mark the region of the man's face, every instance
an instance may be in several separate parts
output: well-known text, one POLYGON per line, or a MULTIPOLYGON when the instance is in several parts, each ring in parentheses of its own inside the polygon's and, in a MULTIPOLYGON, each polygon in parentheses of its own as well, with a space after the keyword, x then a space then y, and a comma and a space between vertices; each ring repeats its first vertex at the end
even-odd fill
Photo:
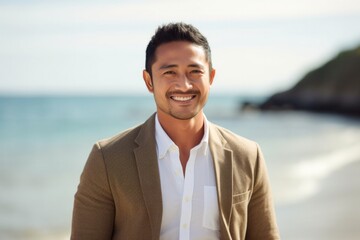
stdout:
POLYGON ((209 65, 204 51, 202 47, 185 41, 176 41, 164 44, 158 47, 155 53, 155 61, 152 67, 152 80, 148 73, 144 70, 144 79, 149 91, 153 93, 157 107, 157 111, 159 115, 164 115, 183 120, 191 119, 201 112, 207 100, 210 88, 215 74, 215 70, 209 70, 209 65))

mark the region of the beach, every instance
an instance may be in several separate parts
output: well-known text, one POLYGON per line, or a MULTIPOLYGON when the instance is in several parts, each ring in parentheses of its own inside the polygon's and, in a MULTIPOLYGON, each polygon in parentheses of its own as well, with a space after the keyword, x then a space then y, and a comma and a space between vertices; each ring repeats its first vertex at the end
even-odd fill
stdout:
POLYGON ((302 239, 315 240, 321 239, 336 240, 340 239, 353 240, 359 239, 360 235, 359 221, 360 219, 360 208, 357 206, 360 201, 359 187, 360 185, 360 179, 358 175, 360 171, 360 158, 357 161, 345 166, 334 172, 321 181, 318 192, 306 200, 292 204, 284 205, 277 209, 278 219, 283 239, 289 239, 298 240, 302 239))
MULTIPOLYGON (((97 140, 109 137, 123 130, 141 123, 155 111, 151 96, 77 97, 49 96, 47 97, 0 97, 0 239, 18 240, 23 239, 51 239, 58 240, 69 239, 70 233, 73 198, 79 181, 80 175, 92 146, 97 140)), ((305 240, 360 239, 360 210, 356 205, 360 199, 360 120, 333 115, 302 112, 240 112, 238 104, 242 99, 238 96, 212 96, 205 110, 207 118, 211 121, 259 143, 264 154, 271 182, 279 228, 283 240, 305 240)))

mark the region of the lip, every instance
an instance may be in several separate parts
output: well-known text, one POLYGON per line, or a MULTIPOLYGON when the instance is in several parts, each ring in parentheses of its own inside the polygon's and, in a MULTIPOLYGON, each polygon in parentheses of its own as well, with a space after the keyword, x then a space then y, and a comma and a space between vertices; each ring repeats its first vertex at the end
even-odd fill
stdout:
POLYGON ((171 99, 176 102, 181 103, 187 103, 194 99, 197 96, 195 95, 173 95, 169 97, 171 98, 169 99, 171 99))

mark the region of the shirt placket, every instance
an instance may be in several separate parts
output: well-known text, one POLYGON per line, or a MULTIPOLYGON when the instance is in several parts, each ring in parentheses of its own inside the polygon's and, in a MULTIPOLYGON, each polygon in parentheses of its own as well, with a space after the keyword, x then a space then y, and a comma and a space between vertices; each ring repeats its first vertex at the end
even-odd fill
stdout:
POLYGON ((194 185, 194 172, 195 154, 191 150, 189 159, 187 163, 184 180, 184 185, 182 199, 181 215, 180 219, 179 234, 179 239, 182 240, 189 240, 190 238, 190 225, 191 221, 192 205, 192 201, 194 185))

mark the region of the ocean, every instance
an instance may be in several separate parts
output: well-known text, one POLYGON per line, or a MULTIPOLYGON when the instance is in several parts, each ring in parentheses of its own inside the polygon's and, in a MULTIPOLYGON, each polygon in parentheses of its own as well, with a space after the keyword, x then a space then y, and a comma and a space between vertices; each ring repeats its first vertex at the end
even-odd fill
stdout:
MULTIPOLYGON (((83 167, 93 144, 100 139, 106 138, 143 122, 155 111, 155 105, 151 96, 132 96, 127 96, 4 96, 0 97, 0 239, 49 239, 60 240, 69 238, 70 231, 73 199, 83 167)), ((331 191, 324 188, 327 182, 348 166, 359 166, 360 158, 360 120, 335 115, 300 112, 262 112, 254 111, 240 112, 240 105, 244 98, 236 95, 215 95, 210 97, 205 112, 208 120, 227 128, 238 134, 251 139, 259 143, 265 156, 271 182, 280 230, 284 239, 336 239, 332 232, 346 231, 355 238, 341 238, 344 239, 358 239, 360 235, 357 224, 360 219, 360 211, 332 211, 328 209, 340 205, 347 207, 352 200, 360 199, 352 189, 360 190, 360 182, 355 175, 350 182, 354 187, 350 189, 338 184, 331 187, 331 191), (321 227, 317 227, 317 221, 307 221, 318 210, 330 215, 327 220, 328 224, 322 223, 321 227), (321 203, 330 202, 319 197, 331 193, 333 201, 338 196, 349 195, 349 199, 336 201, 330 207, 321 203), (344 228, 339 229, 339 221, 347 221, 344 228), (298 231, 292 230, 295 223, 299 224, 298 231)), ((255 97, 251 100, 262 100, 255 97)))

